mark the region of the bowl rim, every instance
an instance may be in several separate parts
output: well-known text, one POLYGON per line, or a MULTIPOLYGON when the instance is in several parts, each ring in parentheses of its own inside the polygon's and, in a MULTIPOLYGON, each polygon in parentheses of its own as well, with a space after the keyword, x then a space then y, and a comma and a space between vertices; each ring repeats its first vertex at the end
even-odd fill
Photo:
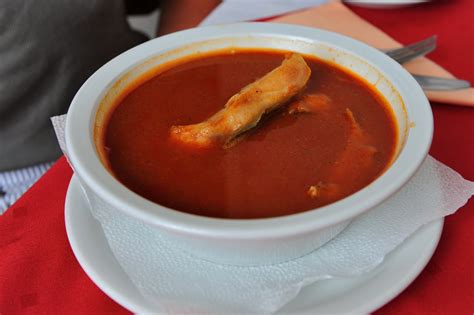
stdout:
POLYGON ((433 118, 430 105, 421 88, 412 76, 399 64, 378 50, 356 40, 336 33, 309 27, 285 24, 253 22, 201 27, 187 30, 154 39, 132 48, 109 61, 94 73, 82 86, 73 99, 67 115, 65 133, 68 159, 80 181, 101 198, 124 213, 154 226, 160 227, 172 232, 212 238, 249 240, 257 238, 264 239, 293 236, 297 234, 305 234, 349 220, 375 207, 398 191, 416 172, 426 157, 431 144, 433 133, 433 118), (246 36, 260 36, 285 38, 326 43, 357 56, 382 73, 397 90, 405 105, 409 121, 416 119, 417 126, 409 130, 404 146, 392 164, 383 174, 370 184, 357 192, 341 200, 319 208, 295 214, 277 217, 254 219, 227 219, 206 217, 177 211, 152 202, 129 190, 107 171, 100 160, 96 151, 92 133, 96 112, 94 108, 112 82, 126 70, 125 65, 132 66, 164 51, 197 42, 213 39, 246 36), (89 133, 89 137, 84 136, 82 130, 89 133))

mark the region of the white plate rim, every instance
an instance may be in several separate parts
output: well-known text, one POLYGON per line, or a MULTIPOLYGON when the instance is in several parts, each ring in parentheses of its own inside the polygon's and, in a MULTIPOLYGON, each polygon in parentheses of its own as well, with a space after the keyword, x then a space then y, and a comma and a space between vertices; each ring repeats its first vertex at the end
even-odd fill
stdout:
POLYGON ((387 9, 394 8, 401 8, 413 5, 425 3, 429 2, 431 0, 342 0, 346 4, 351 5, 368 8, 378 8, 382 9, 387 8, 387 9))
MULTIPOLYGON (((111 285, 109 279, 100 274, 96 268, 93 257, 88 257, 86 248, 81 244, 84 240, 84 236, 90 237, 91 233, 80 233, 82 227, 77 225, 73 222, 73 217, 78 215, 87 216, 94 220, 89 209, 79 209, 75 204, 78 202, 82 202, 88 207, 77 177, 73 175, 69 184, 66 196, 65 205, 65 224, 67 237, 74 255, 82 268, 87 275, 96 286, 114 301, 126 309, 134 313, 143 314, 151 311, 126 294, 122 290, 111 285)), ((430 238, 431 243, 425 245, 419 256, 415 259, 411 269, 407 269, 404 275, 394 283, 377 292, 377 294, 364 302, 358 301, 358 305, 354 305, 350 309, 350 314, 368 314, 378 309, 396 297, 413 282, 425 267, 436 250, 443 229, 444 219, 442 218, 423 226, 419 231, 414 233, 411 238, 394 250, 394 252, 398 251, 409 242, 413 242, 413 237, 422 233, 431 233, 430 238)), ((104 254, 111 256, 115 260, 110 248, 102 248, 104 254)), ((312 309, 310 314, 314 314, 317 309, 312 309)), ((127 280, 131 282, 123 271, 123 276, 127 277, 127 280)), ((105 235, 100 232, 105 240, 105 235)), ((387 259, 384 264, 391 259, 387 259)), ((98 222, 96 226, 100 226, 98 222)))

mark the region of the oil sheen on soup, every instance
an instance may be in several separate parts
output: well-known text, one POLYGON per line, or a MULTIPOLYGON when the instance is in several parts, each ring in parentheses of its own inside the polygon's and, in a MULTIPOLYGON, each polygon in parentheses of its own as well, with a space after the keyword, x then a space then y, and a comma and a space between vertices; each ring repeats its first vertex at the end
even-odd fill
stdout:
POLYGON ((178 125, 188 125, 204 121, 219 111, 234 94, 280 65, 285 58, 285 52, 262 50, 231 50, 184 58, 170 68, 153 70, 155 75, 130 91, 126 90, 111 112, 103 134, 108 167, 115 177, 132 191, 158 204, 180 211, 204 216, 235 219, 272 217, 293 214, 317 208, 339 200, 365 187, 377 178, 390 164, 396 147, 397 131, 393 115, 384 98, 362 79, 334 65, 309 56, 303 56, 312 73, 303 92, 294 97, 278 109, 263 117, 256 126, 246 132, 231 146, 194 147, 181 145, 170 139, 170 127, 178 125), (318 104, 310 111, 293 111, 306 97, 318 104))

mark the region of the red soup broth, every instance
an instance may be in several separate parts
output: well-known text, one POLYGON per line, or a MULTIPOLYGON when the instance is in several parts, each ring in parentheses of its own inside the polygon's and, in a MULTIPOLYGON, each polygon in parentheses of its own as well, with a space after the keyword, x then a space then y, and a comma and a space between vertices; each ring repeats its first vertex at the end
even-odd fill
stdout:
POLYGON ((194 124, 205 120, 221 109, 232 95, 281 64, 286 52, 267 50, 229 50, 184 58, 170 67, 159 67, 133 88, 125 91, 111 110, 103 129, 99 134, 105 146, 101 148, 108 168, 121 183, 142 197, 174 210, 203 216, 234 219, 263 218, 288 215, 310 210, 335 202, 363 188, 379 177, 389 165, 395 153, 397 130, 393 113, 384 98, 365 80, 335 65, 310 56, 303 56, 312 72, 305 93, 323 94, 331 100, 329 108, 322 113, 300 114, 289 114, 285 107, 269 115, 232 147, 195 148, 179 145, 170 139, 170 128, 174 125, 194 124), (366 134, 374 151, 369 160, 364 150, 348 150, 351 144, 351 125, 346 117, 349 110, 360 127, 366 134))

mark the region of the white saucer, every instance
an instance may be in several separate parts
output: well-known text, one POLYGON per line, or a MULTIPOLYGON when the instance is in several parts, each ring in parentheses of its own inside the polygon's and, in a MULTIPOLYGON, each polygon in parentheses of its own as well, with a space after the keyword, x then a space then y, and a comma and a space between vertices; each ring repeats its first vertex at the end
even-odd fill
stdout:
MULTIPOLYGON (((444 220, 440 219, 424 226, 389 255, 384 262, 376 270, 354 278, 334 279, 320 281, 303 289, 297 298, 283 308, 280 313, 303 313, 314 314, 318 313, 329 314, 351 313, 362 314, 369 313, 381 307, 400 293, 414 280, 427 264, 437 246, 442 230, 444 220)), ((134 313, 154 313, 153 307, 140 294, 115 259, 99 224, 90 213, 89 208, 77 179, 73 176, 66 196, 65 211, 65 220, 67 235, 73 251, 80 265, 95 284, 106 294, 119 304, 134 313)))
POLYGON ((425 3, 431 0, 343 0, 344 3, 351 5, 368 8, 385 9, 400 8, 416 4, 425 3))

